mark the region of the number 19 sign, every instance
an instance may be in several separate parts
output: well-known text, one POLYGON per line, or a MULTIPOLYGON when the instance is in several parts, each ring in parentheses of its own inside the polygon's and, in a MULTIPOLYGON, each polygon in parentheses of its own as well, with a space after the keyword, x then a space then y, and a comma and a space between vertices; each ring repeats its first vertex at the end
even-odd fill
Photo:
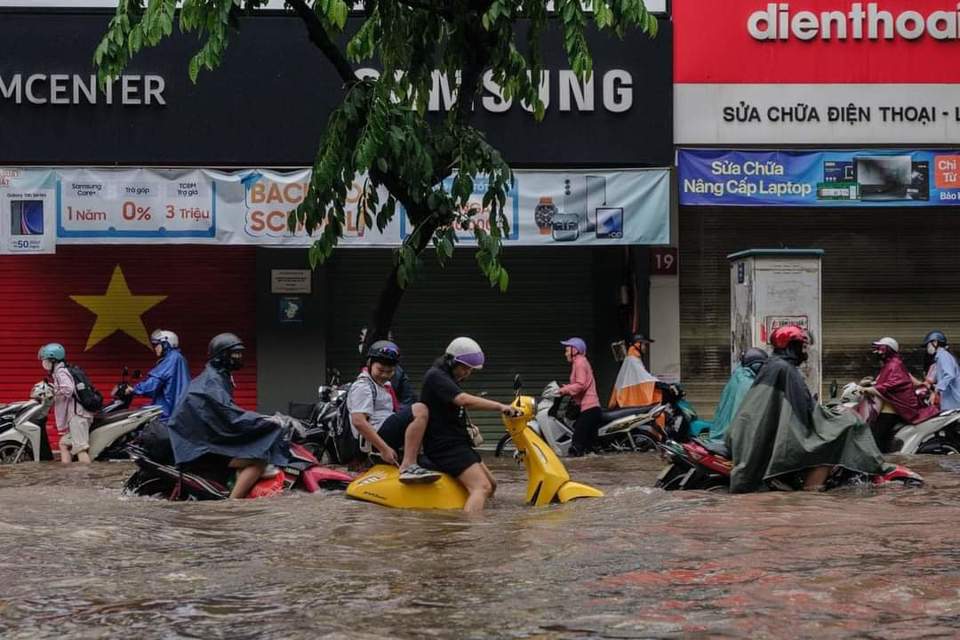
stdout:
POLYGON ((677 276, 678 272, 678 255, 677 248, 671 247, 655 247, 650 249, 650 269, 651 275, 677 276))

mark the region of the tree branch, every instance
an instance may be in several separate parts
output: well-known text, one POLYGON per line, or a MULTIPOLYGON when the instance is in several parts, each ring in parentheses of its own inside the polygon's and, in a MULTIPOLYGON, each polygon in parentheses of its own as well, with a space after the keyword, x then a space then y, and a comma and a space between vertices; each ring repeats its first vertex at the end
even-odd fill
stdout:
POLYGON ((306 25, 310 39, 323 53, 333 65, 345 84, 358 82, 352 66, 344 54, 330 38, 318 16, 307 4, 305 0, 286 0, 287 4, 292 8, 306 25))
POLYGON ((449 18, 453 18, 453 13, 447 9, 443 7, 429 2, 416 0, 397 0, 398 3, 407 6, 411 8, 418 9, 438 14, 449 18))

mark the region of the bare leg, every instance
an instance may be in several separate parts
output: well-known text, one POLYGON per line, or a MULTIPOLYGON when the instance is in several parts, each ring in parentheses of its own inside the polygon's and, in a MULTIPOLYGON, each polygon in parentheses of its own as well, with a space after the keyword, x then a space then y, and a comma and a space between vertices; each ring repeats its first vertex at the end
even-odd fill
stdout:
POLYGON ((483 510, 486 500, 493 495, 494 486, 490 481, 489 471, 486 471, 482 463, 475 463, 469 467, 458 476, 458 480, 464 485, 467 490, 469 495, 464 507, 464 511, 468 513, 477 513, 483 510))
POLYGON ((427 425, 429 414, 428 408, 423 403, 414 403, 411 408, 414 419, 407 427, 404 434, 404 449, 403 458, 400 468, 401 472, 411 465, 416 464, 424 435, 427 425))
POLYGON ((88 451, 85 450, 77 454, 77 458, 78 462, 85 464, 91 464, 91 458, 88 451))
POLYGON ((230 468, 237 469, 236 479, 233 489, 230 494, 230 499, 239 498, 244 498, 258 481, 266 468, 266 464, 260 461, 240 459, 234 459, 229 463, 230 468))
POLYGON ((59 445, 60 455, 60 460, 62 464, 70 464, 72 461, 72 455, 69 446, 65 446, 64 444, 59 445))
POLYGON ((806 470, 803 491, 817 491, 822 490, 832 470, 832 466, 819 466, 806 470))

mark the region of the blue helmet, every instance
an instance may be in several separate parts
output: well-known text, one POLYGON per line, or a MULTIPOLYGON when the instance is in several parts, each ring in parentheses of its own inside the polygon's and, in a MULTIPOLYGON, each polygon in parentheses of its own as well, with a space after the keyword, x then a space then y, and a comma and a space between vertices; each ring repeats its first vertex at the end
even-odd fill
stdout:
POLYGON ((927 334, 923 341, 924 346, 928 345, 931 342, 936 341, 942 346, 948 344, 947 338, 942 332, 938 330, 934 330, 927 334))
POLYGON ((41 347, 38 352, 38 360, 44 360, 46 359, 63 362, 66 358, 66 352, 64 347, 58 343, 50 343, 41 347))
POLYGON ((395 365, 399 362, 400 354, 398 346, 393 342, 386 340, 380 340, 372 344, 369 349, 367 355, 368 360, 374 360, 386 364, 395 365))

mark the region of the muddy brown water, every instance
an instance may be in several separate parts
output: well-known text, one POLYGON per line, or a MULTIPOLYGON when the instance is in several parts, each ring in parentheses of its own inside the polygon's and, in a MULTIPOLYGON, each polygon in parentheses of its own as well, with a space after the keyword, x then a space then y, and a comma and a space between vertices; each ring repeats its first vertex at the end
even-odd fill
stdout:
POLYGON ((847 490, 820 495, 771 493, 737 496, 708 493, 668 493, 650 488, 662 464, 654 453, 573 460, 569 467, 574 478, 603 488, 606 498, 541 508, 523 507, 524 473, 509 459, 489 462, 501 482, 496 500, 483 516, 472 518, 449 512, 403 512, 349 500, 342 493, 298 494, 252 502, 174 503, 120 496, 120 486, 133 467, 127 463, 99 463, 90 467, 24 464, 0 468, 0 638, 656 638, 951 638, 960 637, 960 458, 922 456, 902 459, 928 479, 925 488, 875 491, 847 490))

